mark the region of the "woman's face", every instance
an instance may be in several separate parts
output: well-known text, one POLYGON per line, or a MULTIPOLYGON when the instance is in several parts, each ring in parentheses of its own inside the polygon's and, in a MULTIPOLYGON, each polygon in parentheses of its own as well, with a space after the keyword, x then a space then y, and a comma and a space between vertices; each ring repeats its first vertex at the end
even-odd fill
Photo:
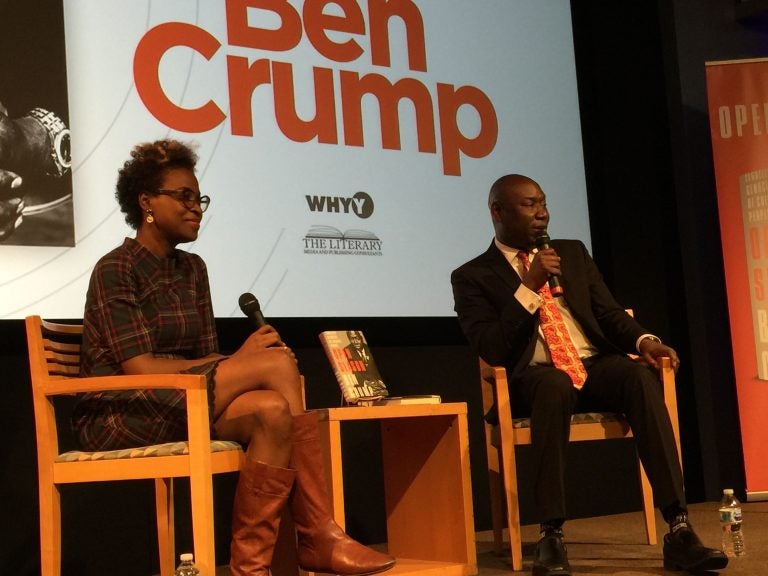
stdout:
POLYGON ((152 212, 154 223, 150 224, 172 246, 181 243, 191 242, 197 239, 202 217, 202 210, 200 204, 196 201, 188 201, 192 199, 199 199, 200 195, 199 185, 195 174, 190 170, 183 168, 175 168, 165 171, 160 188, 147 196, 147 201, 152 212))

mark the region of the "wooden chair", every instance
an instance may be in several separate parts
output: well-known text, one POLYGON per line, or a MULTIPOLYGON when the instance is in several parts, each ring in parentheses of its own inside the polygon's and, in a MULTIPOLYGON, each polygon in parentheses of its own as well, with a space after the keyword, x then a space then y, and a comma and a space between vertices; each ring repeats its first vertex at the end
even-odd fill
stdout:
MULTIPOLYGON (((512 560, 513 570, 522 570, 522 551, 515 452, 515 446, 531 444, 530 418, 513 418, 506 372, 505 368, 491 366, 480 359, 480 370, 484 415, 495 403, 498 411, 499 424, 495 426, 485 423, 485 432, 495 553, 501 554, 503 543, 503 516, 506 511, 512 560), (506 499, 506 510, 503 503, 506 499)), ((571 422, 570 441, 600 440, 632 437, 632 432, 623 415, 611 413, 574 414, 571 422)), ((679 455, 680 451, 674 372, 669 358, 662 358, 660 364, 660 378, 663 386, 665 402, 668 408, 679 455)), ((638 464, 648 544, 653 545, 657 543, 655 516, 651 486, 638 458, 638 464)))
POLYGON ((191 509, 195 562, 203 576, 215 576, 212 474, 239 471, 245 454, 237 442, 211 441, 209 430, 208 401, 205 376, 175 374, 79 378, 81 325, 58 324, 44 321, 38 316, 29 316, 26 321, 37 443, 40 512, 41 576, 59 576, 61 571, 61 521, 59 488, 60 484, 117 480, 154 479, 155 486, 158 540, 161 576, 172 576, 175 569, 174 535, 173 478, 187 476, 190 480, 191 509), (85 392, 151 388, 177 388, 186 390, 189 441, 106 452, 68 452, 60 454, 53 400, 55 396, 85 392))

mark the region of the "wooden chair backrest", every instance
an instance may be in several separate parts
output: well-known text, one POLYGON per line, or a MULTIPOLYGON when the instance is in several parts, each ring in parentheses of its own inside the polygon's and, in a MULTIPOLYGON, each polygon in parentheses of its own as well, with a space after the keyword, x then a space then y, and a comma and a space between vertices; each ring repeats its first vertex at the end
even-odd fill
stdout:
POLYGON ((77 324, 64 324, 44 321, 38 316, 31 316, 26 319, 27 338, 38 454, 38 468, 47 470, 59 452, 57 425, 53 399, 49 392, 56 390, 55 382, 79 377, 81 342, 83 327, 77 324))
POLYGON ((80 357, 83 328, 82 324, 61 324, 41 320, 41 335, 42 345, 45 352, 46 363, 48 376, 52 378, 67 378, 78 377, 80 372, 80 357))

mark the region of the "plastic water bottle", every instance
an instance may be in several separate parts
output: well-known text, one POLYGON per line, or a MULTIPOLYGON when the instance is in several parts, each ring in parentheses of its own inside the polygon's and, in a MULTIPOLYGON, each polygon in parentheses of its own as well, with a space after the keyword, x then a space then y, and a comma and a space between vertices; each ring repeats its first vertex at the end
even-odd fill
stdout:
POLYGON ((200 572, 194 564, 194 559, 193 554, 189 553, 180 554, 180 563, 173 576, 200 576, 200 572))
POLYGON ((724 489, 722 498, 719 509, 720 522, 722 530, 722 549, 725 554, 730 557, 738 557, 746 554, 742 528, 742 515, 741 506, 739 500, 735 497, 733 489, 724 489))

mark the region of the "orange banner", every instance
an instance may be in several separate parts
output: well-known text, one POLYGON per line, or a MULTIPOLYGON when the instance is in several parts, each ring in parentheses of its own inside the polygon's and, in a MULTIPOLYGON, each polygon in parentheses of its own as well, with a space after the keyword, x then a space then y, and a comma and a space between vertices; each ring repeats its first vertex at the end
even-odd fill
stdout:
POLYGON ((710 121, 730 321, 748 500, 768 499, 768 461, 765 457, 765 419, 768 412, 768 59, 707 63, 706 71, 710 121))

